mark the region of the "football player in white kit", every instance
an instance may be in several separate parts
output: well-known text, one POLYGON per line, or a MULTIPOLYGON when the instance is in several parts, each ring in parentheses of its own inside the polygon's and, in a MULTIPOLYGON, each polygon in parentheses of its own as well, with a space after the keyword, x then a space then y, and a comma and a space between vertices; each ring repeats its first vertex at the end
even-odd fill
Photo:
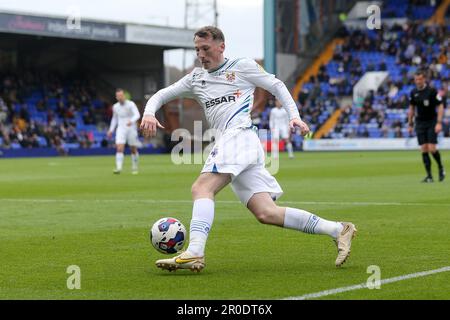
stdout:
POLYGON ((275 107, 272 108, 270 114, 269 125, 271 130, 272 140, 272 147, 275 145, 277 149, 272 148, 272 153, 272 157, 277 158, 278 156, 278 145, 280 138, 284 140, 286 148, 288 152, 289 158, 294 158, 293 147, 290 138, 289 116, 287 112, 283 109, 279 101, 276 101, 275 107))
POLYGON ((350 254, 351 241, 357 230, 352 223, 329 221, 303 210, 278 206, 275 201, 283 192, 275 178, 264 167, 264 152, 257 134, 253 129, 250 115, 255 87, 260 87, 270 92, 277 98, 288 113, 291 128, 298 127, 303 136, 309 132, 308 126, 301 120, 295 103, 285 85, 263 69, 253 59, 224 59, 225 42, 222 30, 210 26, 199 29, 194 36, 194 43, 198 58, 203 68, 197 68, 176 83, 159 91, 151 97, 147 103, 140 128, 146 136, 155 136, 157 128, 164 128, 155 117, 156 111, 167 102, 179 96, 190 96, 196 99, 203 108, 210 126, 221 133, 214 146, 199 176, 192 186, 193 208, 188 249, 175 257, 156 261, 156 266, 165 270, 189 269, 193 271, 201 271, 205 266, 205 244, 214 219, 215 204, 214 197, 222 189, 229 184, 242 203, 253 213, 259 222, 313 234, 325 234, 331 236, 336 243, 338 250, 335 266, 341 266, 350 254))
POLYGON ((126 99, 124 90, 120 88, 116 90, 116 98, 118 102, 113 105, 113 115, 107 135, 108 139, 111 139, 113 133, 117 126, 115 139, 116 149, 116 169, 112 172, 115 174, 120 174, 123 166, 125 145, 128 143, 131 149, 132 169, 132 174, 138 174, 138 161, 139 157, 138 148, 140 146, 140 142, 138 138, 137 124, 135 123, 140 119, 140 114, 136 105, 133 101, 126 99))

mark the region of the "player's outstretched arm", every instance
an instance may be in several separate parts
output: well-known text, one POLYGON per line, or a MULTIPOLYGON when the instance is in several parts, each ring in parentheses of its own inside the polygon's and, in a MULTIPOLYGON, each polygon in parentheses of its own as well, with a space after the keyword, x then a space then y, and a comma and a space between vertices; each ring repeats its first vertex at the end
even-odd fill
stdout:
POLYGON ((136 123, 140 118, 141 117, 138 109, 135 103, 133 101, 132 103, 132 116, 128 124, 126 125, 130 126, 134 123, 136 123))
POLYGON ((113 115, 111 121, 110 126, 107 133, 107 138, 110 139, 111 139, 112 135, 118 124, 118 118, 117 113, 113 107, 113 115))
POLYGON ((184 77, 175 83, 168 87, 160 90, 153 95, 148 101, 146 105, 141 123, 140 128, 145 137, 150 137, 155 136, 158 128, 164 128, 155 117, 156 112, 165 104, 170 101, 176 98, 185 96, 188 97, 191 95, 191 74, 189 74, 184 77))
POLYGON ((441 103, 438 107, 437 123, 436 124, 435 129, 435 133, 438 134, 442 131, 442 123, 444 114, 444 110, 443 103, 441 103))
POLYGON ((408 112, 408 130, 411 135, 414 129, 413 118, 414 120, 415 111, 414 106, 410 104, 408 112))
POLYGON ((159 122, 154 115, 144 115, 144 116, 141 123, 140 128, 144 135, 144 136, 148 137, 152 137, 156 135, 157 129, 158 128, 165 129, 159 122))
POLYGON ((297 119, 301 121, 297 106, 285 84, 280 80, 276 78, 273 74, 268 73, 252 59, 242 59, 238 66, 242 72, 242 76, 257 87, 263 88, 276 97, 288 114, 290 121, 297 119))
POLYGON ((291 129, 291 130, 295 128, 296 127, 300 128, 300 132, 302 136, 303 136, 307 135, 310 131, 309 126, 299 118, 295 118, 290 121, 289 125, 291 129))

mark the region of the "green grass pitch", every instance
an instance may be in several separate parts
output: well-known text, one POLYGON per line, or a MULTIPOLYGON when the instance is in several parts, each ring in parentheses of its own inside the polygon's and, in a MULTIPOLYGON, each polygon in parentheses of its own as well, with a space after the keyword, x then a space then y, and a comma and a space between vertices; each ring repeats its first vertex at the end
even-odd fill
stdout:
MULTIPOLYGON (((276 177, 284 190, 280 204, 305 209, 327 219, 354 222, 359 232, 354 241, 350 258, 342 268, 335 268, 336 249, 330 237, 302 233, 259 224, 249 211, 239 203, 228 186, 217 196, 215 219, 206 248, 206 268, 199 274, 184 270, 171 273, 157 269, 153 261, 165 257, 150 246, 148 229, 159 217, 172 216, 180 219, 188 229, 191 213, 190 188, 202 165, 173 165, 168 155, 142 156, 140 160, 140 174, 134 177, 130 172, 130 157, 126 156, 124 172, 118 176, 112 174, 114 157, 79 157, 0 160, 0 299, 279 299, 364 283, 368 280, 367 268, 371 265, 379 265, 383 279, 450 266, 450 179, 441 183, 421 184, 424 172, 419 152, 398 152, 298 153, 293 161, 283 154, 280 161, 280 170, 276 177), (66 268, 75 264, 81 269, 81 290, 68 290, 66 268)), ((380 290, 362 289, 323 297, 323 299, 450 299, 450 271, 382 285, 380 290)), ((450 152, 442 152, 443 161, 450 169, 450 152)), ((433 161, 433 170, 437 179, 437 168, 433 161)))

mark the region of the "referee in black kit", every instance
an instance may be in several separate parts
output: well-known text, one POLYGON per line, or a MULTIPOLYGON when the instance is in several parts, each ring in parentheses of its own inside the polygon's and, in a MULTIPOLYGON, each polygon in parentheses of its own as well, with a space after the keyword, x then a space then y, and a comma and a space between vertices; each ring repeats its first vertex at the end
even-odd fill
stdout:
POLYGON ((440 154, 437 148, 437 137, 442 128, 442 123, 444 112, 443 102, 436 89, 431 87, 426 83, 425 71, 417 71, 414 76, 414 80, 416 87, 410 92, 410 104, 408 116, 409 132, 412 133, 414 124, 413 120, 415 114, 415 129, 417 134, 418 142, 421 147, 423 161, 427 174, 422 182, 428 183, 433 182, 431 170, 431 161, 429 153, 433 156, 439 167, 439 181, 443 181, 445 177, 445 173, 440 154))

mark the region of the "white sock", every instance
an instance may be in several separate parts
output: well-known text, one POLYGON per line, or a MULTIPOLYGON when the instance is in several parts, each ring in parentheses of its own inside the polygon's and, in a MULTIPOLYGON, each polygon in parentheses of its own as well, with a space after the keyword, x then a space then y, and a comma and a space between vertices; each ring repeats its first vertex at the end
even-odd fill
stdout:
POLYGON ((116 169, 118 170, 122 170, 124 158, 124 153, 116 153, 116 169))
POLYGON ((291 142, 288 142, 286 146, 289 156, 289 157, 293 157, 294 156, 293 153, 293 147, 291 142))
POLYGON ((340 223, 323 219, 313 214, 303 210, 292 208, 286 208, 284 223, 285 228, 293 229, 301 231, 305 233, 316 234, 325 234, 330 236, 335 239, 337 238, 338 234, 342 231, 343 227, 340 223))
POLYGON ((131 154, 132 164, 132 169, 133 171, 137 171, 138 169, 139 153, 136 152, 135 154, 131 154))
POLYGON ((200 257, 204 256, 204 252, 207 239, 214 217, 214 201, 210 199, 205 198, 201 199, 194 200, 192 218, 190 226, 190 236, 189 245, 187 249, 188 252, 195 256, 200 257))

